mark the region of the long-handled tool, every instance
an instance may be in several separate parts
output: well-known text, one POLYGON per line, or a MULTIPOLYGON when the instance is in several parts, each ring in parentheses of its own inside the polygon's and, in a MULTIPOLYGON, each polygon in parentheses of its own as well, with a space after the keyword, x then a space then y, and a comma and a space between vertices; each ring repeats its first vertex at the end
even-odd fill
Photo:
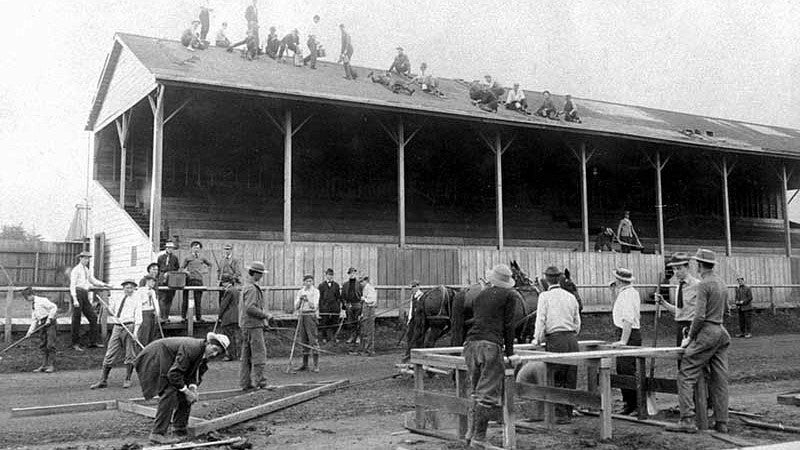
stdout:
MULTIPOLYGON (((44 324, 40 325, 35 328, 31 334, 27 335, 20 339, 12 343, 8 346, 1 350, 0 351, 0 355, 6 352, 17 346, 23 342, 34 336, 40 330, 47 326, 47 322, 44 324)), ((2 361, 2 357, 0 356, 0 361, 2 361)), ((55 324, 52 325, 55 326, 55 324)))
POLYGON ((299 333, 300 323, 300 318, 298 317, 297 325, 296 328, 292 344, 292 347, 290 352, 290 356, 285 373, 290 373, 293 360, 293 356, 295 351, 295 347, 297 342, 297 338, 299 333))
MULTIPOLYGON (((129 330, 125 324, 121 322, 115 314, 115 318, 117 318, 118 324, 121 325, 124 330, 133 340, 142 350, 145 346, 140 342, 135 334, 129 330)), ((99 296, 95 294, 95 296, 97 299, 107 311, 111 312, 109 305, 99 296)))
MULTIPOLYGON (((658 339, 658 328, 660 316, 662 296, 657 291, 654 295, 656 302, 656 309, 654 321, 654 329, 653 348, 657 347, 658 339)), ((647 413, 651 416, 655 415, 659 412, 656 398, 656 394, 654 390, 650 389, 647 392, 647 413)), ((653 384, 655 365, 655 357, 650 358, 650 371, 648 381, 653 384)))

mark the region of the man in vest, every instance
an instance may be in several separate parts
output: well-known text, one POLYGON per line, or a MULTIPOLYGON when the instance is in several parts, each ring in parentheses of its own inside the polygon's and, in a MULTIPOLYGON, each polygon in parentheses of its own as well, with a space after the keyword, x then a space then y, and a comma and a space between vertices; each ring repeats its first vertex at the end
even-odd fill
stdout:
POLYGON ((318 289, 320 296, 319 304, 320 318, 320 324, 322 343, 334 340, 338 322, 340 315, 346 308, 342 302, 341 295, 341 290, 339 284, 334 281, 334 272, 332 268, 328 268, 325 273, 325 280, 319 284, 318 289))
POLYGON ((94 347, 101 348, 105 346, 100 342, 98 328, 97 317, 95 313, 89 296, 89 292, 92 287, 110 288, 111 286, 95 278, 89 269, 89 261, 92 256, 90 252, 84 251, 78 255, 79 263, 70 271, 70 292, 72 300, 71 335, 73 349, 80 351, 84 351, 79 342, 79 336, 81 317, 82 314, 86 317, 89 323, 89 343, 88 347, 94 347))
POLYGON ((296 292, 295 296, 294 309, 297 314, 298 342, 305 345, 302 346, 303 360, 302 365, 293 370, 296 372, 309 370, 308 362, 310 353, 313 357, 313 363, 312 372, 319 372, 319 357, 317 336, 318 328, 318 307, 320 294, 317 288, 313 286, 314 279, 312 275, 305 275, 303 278, 303 287, 296 292))
POLYGON ((124 292, 122 297, 114 297, 109 300, 108 305, 109 322, 113 324, 111 336, 108 341, 108 345, 103 362, 102 379, 89 387, 93 389, 106 388, 109 374, 117 359, 124 354, 124 363, 126 367, 126 376, 122 388, 129 388, 131 384, 131 378, 137 350, 136 345, 141 345, 136 337, 142 322, 142 301, 136 293, 137 283, 133 280, 125 280, 122 284, 124 292))
POLYGON ((254 260, 248 268, 248 278, 242 291, 239 310, 239 325, 242 333, 241 352, 240 385, 244 391, 267 388, 268 386, 264 373, 267 358, 264 331, 268 325, 268 321, 271 317, 266 311, 266 305, 262 291, 258 283, 263 276, 266 270, 263 263, 254 260))

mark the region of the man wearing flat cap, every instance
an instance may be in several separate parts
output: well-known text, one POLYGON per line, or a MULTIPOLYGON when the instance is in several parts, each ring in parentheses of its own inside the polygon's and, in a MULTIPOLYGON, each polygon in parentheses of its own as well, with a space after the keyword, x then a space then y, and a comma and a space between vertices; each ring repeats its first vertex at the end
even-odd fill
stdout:
POLYGON ((78 351, 84 351, 79 342, 80 336, 79 336, 81 317, 82 314, 86 317, 89 323, 89 347, 103 347, 99 337, 97 318, 91 303, 89 292, 92 287, 110 288, 111 286, 95 278, 89 269, 89 261, 92 256, 90 252, 84 251, 77 255, 79 262, 70 272, 70 293, 72 300, 71 333, 72 347, 78 351))
POLYGON ((318 289, 313 285, 314 279, 312 275, 306 274, 303 278, 303 286, 295 294, 294 309, 297 315, 297 334, 298 342, 302 344, 302 352, 303 360, 302 365, 293 369, 296 372, 309 370, 309 353, 313 358, 313 365, 310 370, 314 372, 319 372, 319 357, 317 336, 318 334, 318 324, 319 302, 320 294, 318 289))
POLYGON ((248 268, 248 278, 242 291, 239 310, 239 323, 242 338, 240 350, 241 354, 240 385, 243 390, 262 389, 268 387, 264 372, 267 356, 264 335, 265 329, 268 325, 268 321, 271 317, 266 311, 266 305, 262 291, 258 283, 263 276, 266 270, 263 263, 254 260, 248 268))
MULTIPOLYGON (((202 243, 198 241, 193 241, 190 246, 192 252, 185 258, 181 268, 187 273, 186 287, 193 286, 198 287, 204 285, 204 275, 212 266, 210 261, 200 254, 203 247, 202 243)), ((186 320, 189 304, 189 296, 191 292, 193 296, 195 318, 197 323, 203 323, 202 312, 202 304, 203 290, 184 290, 183 295, 181 315, 183 320, 186 320)))
MULTIPOLYGON (((613 273, 616 281, 611 286, 616 288, 617 295, 613 305, 612 314, 613 323, 617 329, 618 341, 611 344, 612 347, 631 346, 641 346, 640 319, 640 294, 632 284, 636 280, 628 268, 618 268, 613 273)), ((638 398, 636 389, 621 389, 622 394, 625 405, 622 411, 622 415, 631 415, 638 411, 638 398)), ((623 375, 636 375, 636 361, 634 357, 617 357, 616 362, 617 373, 623 375)))
POLYGON ((752 291, 750 287, 746 285, 744 277, 739 276, 737 280, 738 285, 735 291, 735 304, 737 308, 739 322, 740 334, 736 337, 751 338, 753 307, 752 305, 753 297, 752 291))
POLYGON ((123 388, 129 388, 131 384, 131 377, 133 370, 133 365, 136 357, 137 345, 141 345, 138 340, 139 329, 142 323, 142 302, 140 296, 136 293, 137 283, 131 279, 122 282, 124 290, 122 297, 115 296, 107 303, 109 323, 114 324, 103 361, 102 376, 101 380, 91 386, 90 389, 106 388, 109 374, 117 359, 124 354, 124 363, 126 367, 126 374, 123 388))
POLYGON ((659 300, 664 307, 674 314, 676 326, 676 346, 680 346, 683 339, 683 328, 688 330, 695 315, 698 279, 691 275, 689 268, 690 258, 688 254, 684 252, 675 252, 666 266, 673 268, 674 274, 674 279, 678 284, 677 290, 670 290, 670 296, 674 301, 668 302, 661 298, 659 300))
MULTIPOLYGON (((580 331, 581 321, 578 302, 575 296, 563 288, 559 282, 562 273, 556 266, 549 266, 544 273, 548 286, 548 290, 539 295, 533 344, 536 345, 543 342, 547 342, 546 351, 560 353, 575 352, 579 351, 577 335, 580 331)), ((577 366, 558 364, 554 374, 554 386, 575 389, 577 380, 577 366)), ((562 424, 571 422, 572 409, 571 405, 557 405, 556 410, 557 423, 562 424)))
POLYGON ((504 354, 512 364, 518 362, 519 358, 514 356, 514 312, 517 305, 523 301, 521 295, 513 289, 515 285, 510 268, 504 264, 497 264, 488 274, 489 285, 480 292, 473 303, 473 313, 474 323, 467 333, 463 353, 466 361, 471 392, 473 401, 470 428, 467 438, 468 442, 482 443, 486 441, 488 422, 501 404, 505 363, 504 354))
POLYGON ((319 302, 321 339, 323 344, 334 339, 338 321, 341 315, 346 309, 342 301, 340 285, 334 281, 334 272, 332 268, 328 268, 325 272, 325 280, 318 285, 318 289, 320 297, 319 302))
POLYGON ((220 334, 208 333, 205 340, 186 337, 170 337, 155 341, 145 347, 136 358, 135 365, 144 398, 149 399, 158 396, 159 400, 154 423, 149 439, 153 442, 163 444, 172 444, 186 436, 191 406, 199 397, 197 390, 208 368, 207 364, 209 360, 226 353, 229 343, 228 337, 220 334), (174 437, 168 437, 167 432, 172 422, 174 437))
POLYGON ((241 284, 241 265, 240 261, 232 256, 232 244, 225 244, 223 248, 223 256, 218 263, 217 274, 219 282, 219 286, 222 286, 222 278, 227 275, 232 279, 234 284, 241 284))
POLYGON ((730 343, 730 337, 723 325, 724 316, 727 311, 727 291, 723 282, 714 272, 717 257, 713 251, 705 249, 699 249, 693 258, 697 262, 701 280, 697 287, 697 298, 696 311, 687 337, 680 345, 685 348, 678 373, 678 392, 680 412, 680 419, 677 425, 667 427, 667 431, 675 431, 693 433, 697 431, 695 423, 695 405, 693 396, 698 378, 703 375, 704 368, 708 366, 710 370, 709 392, 714 413, 715 424, 713 429, 722 433, 728 433, 728 350, 730 343))

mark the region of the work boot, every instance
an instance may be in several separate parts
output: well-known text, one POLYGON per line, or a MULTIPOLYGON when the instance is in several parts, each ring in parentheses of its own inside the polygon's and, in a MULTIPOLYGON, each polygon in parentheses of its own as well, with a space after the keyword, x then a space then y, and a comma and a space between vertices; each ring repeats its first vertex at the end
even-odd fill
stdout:
POLYGON ((474 409, 473 418, 473 422, 474 430, 471 436, 470 446, 474 448, 483 448, 482 444, 486 442, 486 434, 490 417, 491 409, 479 404, 476 404, 474 409))
POLYGON ((83 352, 86 350, 78 344, 74 344, 73 346, 72 344, 72 349, 79 352, 83 352))
POLYGON ((293 372, 297 372, 304 371, 308 370, 308 362, 309 358, 308 355, 303 355, 303 360, 302 365, 293 369, 293 372))
POLYGON ((149 440, 154 443, 163 444, 174 444, 180 441, 179 439, 166 436, 162 434, 154 433, 149 434, 149 440))
POLYGON ((110 366, 104 366, 103 368, 102 377, 100 381, 90 386, 90 389, 95 389, 106 388, 108 384, 107 383, 107 379, 110 372, 111 368, 110 366))
POLYGON ((688 417, 686 418, 681 418, 677 424, 673 425, 672 424, 665 427, 666 431, 678 432, 689 433, 696 433, 698 430, 696 426, 694 417, 688 417))
POLYGON ((729 430, 726 422, 716 422, 714 426, 714 430, 720 433, 729 434, 729 430))
POLYGON ((319 356, 318 354, 314 354, 313 357, 313 363, 312 372, 317 373, 319 373, 319 356))

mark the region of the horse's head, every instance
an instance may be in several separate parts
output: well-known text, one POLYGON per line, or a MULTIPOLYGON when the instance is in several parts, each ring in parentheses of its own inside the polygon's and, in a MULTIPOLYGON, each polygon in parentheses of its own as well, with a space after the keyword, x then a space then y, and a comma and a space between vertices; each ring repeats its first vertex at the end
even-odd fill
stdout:
POLYGON ((528 286, 534 286, 534 281, 523 271, 515 260, 510 261, 510 266, 512 273, 512 277, 515 282, 515 287, 519 289, 528 286))

